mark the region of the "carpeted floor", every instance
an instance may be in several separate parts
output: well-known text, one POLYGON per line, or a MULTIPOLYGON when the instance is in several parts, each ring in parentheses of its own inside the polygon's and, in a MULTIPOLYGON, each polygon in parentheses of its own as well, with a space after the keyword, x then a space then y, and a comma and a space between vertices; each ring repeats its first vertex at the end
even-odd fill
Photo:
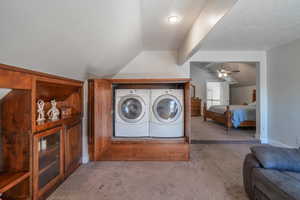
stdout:
POLYGON ((249 150, 249 145, 242 144, 210 144, 208 145, 200 144, 191 145, 191 161, 187 162, 96 162, 87 164, 82 166, 61 185, 49 198, 51 200, 127 200, 248 200, 243 188, 242 177, 242 165, 243 159, 249 150))
POLYGON ((192 117, 192 140, 220 140, 224 141, 247 140, 256 140, 254 137, 256 130, 252 128, 233 128, 228 132, 225 127, 224 125, 213 122, 215 121, 210 120, 206 122, 204 122, 202 117, 192 117))

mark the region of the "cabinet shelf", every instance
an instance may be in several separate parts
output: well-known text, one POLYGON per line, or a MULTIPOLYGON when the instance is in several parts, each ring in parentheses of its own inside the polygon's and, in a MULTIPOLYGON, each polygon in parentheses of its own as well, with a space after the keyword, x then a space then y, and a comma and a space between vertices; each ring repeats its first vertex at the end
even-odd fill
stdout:
POLYGON ((56 152, 57 153, 58 148, 59 150, 59 146, 57 145, 53 145, 53 146, 49 148, 46 150, 41 150, 39 153, 39 158, 49 155, 56 152))
POLYGON ((5 173, 0 173, 0 193, 3 193, 7 191, 21 182, 30 176, 30 172, 19 172, 15 173, 11 172, 3 172, 5 173))
POLYGON ((56 165, 54 164, 57 164, 58 161, 56 160, 52 162, 45 167, 39 170, 39 175, 40 175, 52 167, 56 165))
POLYGON ((60 119, 56 121, 47 121, 43 123, 39 124, 36 125, 36 132, 38 132, 58 126, 68 122, 69 121, 76 120, 74 119, 79 119, 81 118, 81 114, 77 114, 66 118, 60 119))

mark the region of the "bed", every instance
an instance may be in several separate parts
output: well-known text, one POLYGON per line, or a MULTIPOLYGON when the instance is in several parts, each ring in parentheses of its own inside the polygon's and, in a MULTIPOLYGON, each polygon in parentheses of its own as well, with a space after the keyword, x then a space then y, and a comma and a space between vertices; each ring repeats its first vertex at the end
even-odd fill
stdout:
POLYGON ((207 121, 207 119, 211 119, 219 123, 221 123, 225 125, 227 129, 228 130, 233 127, 237 128, 240 127, 256 127, 256 90, 253 90, 252 99, 252 103, 248 105, 223 105, 211 106, 208 110, 206 102, 205 104, 204 102, 204 109, 203 113, 204 121, 207 121))

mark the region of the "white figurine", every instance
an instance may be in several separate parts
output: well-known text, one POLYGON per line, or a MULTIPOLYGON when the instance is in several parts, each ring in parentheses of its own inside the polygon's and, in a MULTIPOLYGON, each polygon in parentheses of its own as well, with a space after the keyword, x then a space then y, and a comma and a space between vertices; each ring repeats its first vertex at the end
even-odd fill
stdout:
POLYGON ((60 113, 57 107, 56 106, 56 102, 55 100, 51 100, 51 107, 52 105, 51 109, 47 112, 48 117, 51 121, 55 121, 59 119, 59 115, 60 113))
POLYGON ((38 111, 38 117, 36 121, 38 122, 36 123, 41 123, 45 121, 45 117, 44 106, 45 104, 43 100, 38 100, 37 104, 38 108, 37 113, 38 111))

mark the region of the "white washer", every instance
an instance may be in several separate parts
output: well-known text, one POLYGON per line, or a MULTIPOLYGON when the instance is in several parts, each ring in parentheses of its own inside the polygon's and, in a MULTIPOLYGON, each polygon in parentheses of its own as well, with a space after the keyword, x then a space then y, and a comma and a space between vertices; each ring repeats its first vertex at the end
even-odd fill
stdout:
POLYGON ((149 110, 150 94, 150 90, 138 89, 116 89, 115 94, 115 137, 149 137, 149 110))
POLYGON ((182 89, 152 89, 151 92, 150 130, 150 137, 184 137, 184 108, 183 99, 184 97, 182 89))

